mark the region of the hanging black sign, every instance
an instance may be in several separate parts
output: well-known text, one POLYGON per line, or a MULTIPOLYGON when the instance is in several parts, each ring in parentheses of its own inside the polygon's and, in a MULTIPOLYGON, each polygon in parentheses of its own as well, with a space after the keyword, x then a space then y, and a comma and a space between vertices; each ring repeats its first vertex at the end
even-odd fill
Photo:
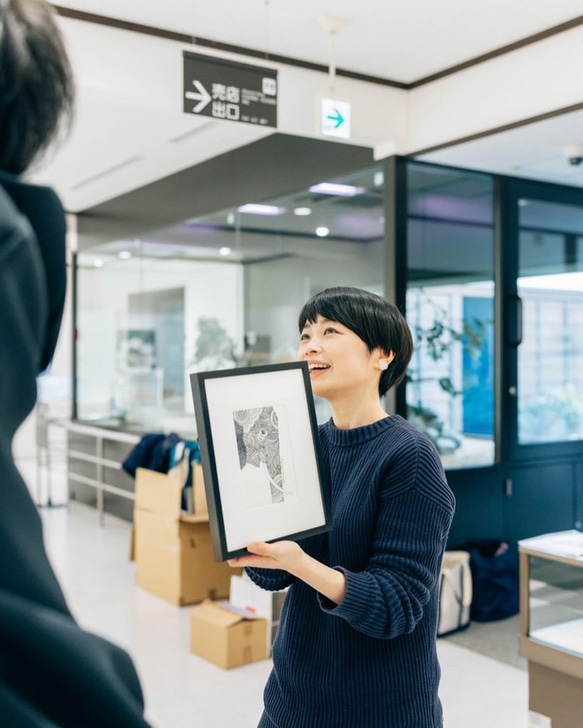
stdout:
POLYGON ((237 63, 184 51, 184 112, 213 118, 272 127, 277 127, 277 71, 272 69, 237 63))

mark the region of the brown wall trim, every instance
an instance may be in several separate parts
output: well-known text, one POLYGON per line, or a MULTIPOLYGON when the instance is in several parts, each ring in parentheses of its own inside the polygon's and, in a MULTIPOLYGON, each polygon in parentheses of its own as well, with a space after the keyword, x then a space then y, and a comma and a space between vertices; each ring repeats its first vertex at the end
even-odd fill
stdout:
MULTIPOLYGON (((53 8, 61 16, 184 43, 255 58, 284 65, 288 65, 318 72, 328 73, 328 66, 281 55, 267 53, 263 51, 224 43, 208 39, 135 23, 100 15, 76 10, 53 4, 53 8)), ((469 60, 409 83, 369 75, 342 69, 335 70, 338 76, 375 84, 407 90, 414 89, 453 74, 582 25, 583 25, 583 15, 571 20, 469 60)))
MULTIPOLYGON (((320 64, 230 44, 153 27, 86 12, 75 10, 56 5, 52 6, 60 16, 133 32, 140 33, 165 39, 259 59, 270 62, 297 67, 327 74, 329 70, 327 66, 320 64)), ((338 68, 335 75, 356 80, 405 90, 409 88, 409 84, 338 68)))
POLYGON ((408 85, 408 89, 414 89, 445 77, 511 52, 572 29, 583 24, 583 16, 579 16, 571 20, 525 38, 469 60, 417 80, 408 85))
POLYGON ((482 132, 480 132, 416 151, 406 154, 408 158, 416 157, 443 149, 469 142, 541 121, 577 111, 583 110, 583 101, 579 103, 534 116, 504 125, 482 132))

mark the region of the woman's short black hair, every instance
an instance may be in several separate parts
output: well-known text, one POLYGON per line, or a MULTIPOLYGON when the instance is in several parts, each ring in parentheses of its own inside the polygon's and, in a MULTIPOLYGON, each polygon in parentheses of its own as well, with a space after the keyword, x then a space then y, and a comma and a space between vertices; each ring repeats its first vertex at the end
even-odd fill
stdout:
POLYGON ((390 389, 403 381, 413 352, 413 341, 407 322, 396 306, 379 296, 357 288, 349 287, 333 287, 314 295, 304 306, 299 316, 299 328, 300 334, 307 323, 315 324, 318 315, 347 327, 362 339, 371 353, 378 347, 387 353, 393 352, 395 356, 388 369, 382 373, 379 384, 379 395, 384 396, 390 389))
POLYGON ((59 132, 62 120, 71 122, 74 98, 74 87, 71 69, 61 36, 54 20, 54 12, 45 0, 0 0, 0 170, 19 176, 44 152, 59 132))

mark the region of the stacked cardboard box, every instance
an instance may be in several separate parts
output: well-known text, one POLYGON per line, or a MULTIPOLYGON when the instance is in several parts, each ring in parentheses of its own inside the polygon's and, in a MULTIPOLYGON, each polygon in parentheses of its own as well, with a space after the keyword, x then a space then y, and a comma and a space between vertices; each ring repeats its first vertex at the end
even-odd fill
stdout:
MULTIPOLYGON (((193 514, 185 514, 181 512, 182 489, 184 481, 182 474, 163 474, 138 467, 135 481, 134 542, 137 584, 178 606, 193 604, 208 598, 215 599, 225 598, 229 595, 230 578, 233 573, 241 573, 241 570, 234 570, 226 563, 217 563, 214 559, 207 511, 201 509, 193 514)), ((200 466, 196 463, 193 486, 204 490, 200 466)))

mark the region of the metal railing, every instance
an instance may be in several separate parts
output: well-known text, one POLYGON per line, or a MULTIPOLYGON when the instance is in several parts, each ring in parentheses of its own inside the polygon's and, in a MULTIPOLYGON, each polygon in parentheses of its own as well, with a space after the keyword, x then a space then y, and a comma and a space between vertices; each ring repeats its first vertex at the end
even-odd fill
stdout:
POLYGON ((69 433, 74 433, 95 438, 95 455, 69 448, 69 438, 67 438, 67 495, 70 500, 70 482, 72 481, 95 488, 97 492, 97 508, 100 526, 104 526, 104 493, 109 493, 133 501, 135 500, 135 493, 106 483, 104 477, 104 468, 122 470, 122 463, 104 457, 104 441, 108 440, 136 445, 141 439, 139 435, 120 432, 90 425, 86 425, 63 419, 48 420, 47 424, 62 427, 69 433), (76 460, 96 464, 96 479, 87 476, 72 472, 69 467, 70 460, 76 460))

